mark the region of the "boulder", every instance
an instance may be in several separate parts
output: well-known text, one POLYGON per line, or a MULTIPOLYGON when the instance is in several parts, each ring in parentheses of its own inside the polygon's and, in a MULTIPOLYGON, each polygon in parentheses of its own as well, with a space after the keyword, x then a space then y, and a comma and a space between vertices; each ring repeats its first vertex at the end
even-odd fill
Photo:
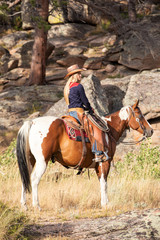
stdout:
POLYGON ((93 69, 97 70, 101 68, 102 66, 102 58, 100 57, 91 57, 87 59, 84 64, 83 67, 87 69, 93 69))
POLYGON ((108 73, 112 73, 114 70, 115 72, 116 66, 112 64, 107 64, 107 67, 106 65, 105 69, 108 73))
POLYGON ((0 126, 0 130, 11 131, 17 131, 20 127, 25 119, 29 117, 32 114, 36 112, 44 113, 45 111, 60 99, 64 96, 63 95, 62 87, 58 86, 51 85, 49 86, 45 85, 47 86, 32 86, 10 87, 9 89, 5 89, 4 91, 0 93, 0 120, 1 118, 0 126))
MULTIPOLYGON (((34 41, 32 40, 30 41, 29 41, 25 43, 17 50, 16 54, 20 54, 20 67, 24 67, 26 68, 30 67, 32 55, 33 55, 33 47, 34 41)), ((55 47, 53 44, 48 41, 47 44, 46 59, 50 56, 55 47)))
POLYGON ((87 58, 86 56, 82 55, 68 55, 67 57, 63 58, 60 59, 56 61, 56 62, 62 66, 67 67, 68 67, 76 63, 81 67, 82 67, 85 62, 87 58))
POLYGON ((67 11, 66 17, 67 21, 72 22, 79 22, 91 24, 91 25, 96 24, 99 22, 100 22, 101 16, 99 12, 97 10, 97 12, 87 5, 88 4, 77 2, 79 1, 73 1, 69 0, 68 2, 67 0, 66 13, 67 11), (94 10, 94 14, 93 13, 94 10))
POLYGON ((0 47, 0 60, 2 56, 5 55, 10 56, 10 52, 5 48, 1 46, 0 47))
POLYGON ((108 99, 109 105, 109 111, 110 113, 118 111, 119 109, 123 107, 123 100, 127 91, 131 76, 127 76, 123 78, 107 78, 101 81, 101 84, 103 88, 108 99))
POLYGON ((66 23, 68 24, 62 24, 51 26, 50 30, 48 32, 48 38, 60 37, 64 36, 63 37, 71 38, 82 39, 86 33, 94 29, 95 29, 95 27, 90 25, 84 24, 70 23, 66 23))
POLYGON ((3 45, 7 47, 5 48, 10 48, 16 45, 19 40, 27 40, 30 35, 31 37, 31 34, 27 32, 23 31, 18 32, 13 33, 3 36, 0 40, 0 45, 3 45))
POLYGON ((30 0, 23 0, 21 6, 21 11, 22 23, 22 27, 24 30, 33 29, 34 27, 34 22, 33 17, 30 16, 36 16, 36 15, 33 4, 30 0))
POLYGON ((132 105, 136 99, 140 99, 140 107, 143 113, 147 119, 151 119, 158 118, 160 117, 160 96, 159 92, 160 86, 160 69, 153 69, 155 70, 147 71, 143 71, 142 73, 131 76, 125 96, 123 100, 123 105, 132 105))
POLYGON ((160 20, 160 14, 158 18, 153 16, 149 19, 144 19, 143 21, 128 25, 124 26, 124 30, 123 28, 119 30, 119 35, 120 35, 115 44, 114 47, 109 50, 106 55, 106 60, 115 62, 116 60, 120 64, 132 69, 143 70, 159 68, 160 66, 160 32, 159 25, 158 21, 160 20))

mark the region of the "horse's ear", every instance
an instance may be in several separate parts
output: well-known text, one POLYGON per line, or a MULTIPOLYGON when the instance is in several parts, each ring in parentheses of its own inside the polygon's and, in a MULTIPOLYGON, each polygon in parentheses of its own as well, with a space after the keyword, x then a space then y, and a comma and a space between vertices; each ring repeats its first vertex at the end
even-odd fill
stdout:
POLYGON ((139 102, 139 100, 138 98, 133 106, 133 110, 134 109, 138 106, 139 102))

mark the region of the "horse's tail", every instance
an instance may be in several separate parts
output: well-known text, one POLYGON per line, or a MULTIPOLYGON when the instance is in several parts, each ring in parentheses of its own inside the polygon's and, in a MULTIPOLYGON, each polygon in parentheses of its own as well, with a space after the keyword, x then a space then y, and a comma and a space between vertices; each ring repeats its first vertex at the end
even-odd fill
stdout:
POLYGON ((26 191, 31 192, 30 174, 29 171, 29 131, 31 127, 32 123, 32 121, 26 121, 22 126, 20 129, 18 133, 17 140, 16 152, 18 163, 20 173, 23 186, 26 191))

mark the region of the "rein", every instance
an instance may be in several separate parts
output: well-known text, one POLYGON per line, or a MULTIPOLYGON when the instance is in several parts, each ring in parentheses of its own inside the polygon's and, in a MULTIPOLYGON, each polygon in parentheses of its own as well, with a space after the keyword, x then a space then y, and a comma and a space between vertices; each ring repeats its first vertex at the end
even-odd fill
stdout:
POLYGON ((146 137, 144 136, 138 141, 132 142, 128 142, 122 141, 121 143, 125 144, 126 145, 134 145, 139 143, 146 139, 146 137))

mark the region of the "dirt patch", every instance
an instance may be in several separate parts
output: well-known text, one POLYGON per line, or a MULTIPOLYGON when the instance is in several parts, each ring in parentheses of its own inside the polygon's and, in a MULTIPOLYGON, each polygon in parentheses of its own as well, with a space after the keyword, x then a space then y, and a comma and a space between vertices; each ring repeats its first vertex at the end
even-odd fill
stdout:
POLYGON ((123 214, 113 217, 106 217, 94 219, 84 219, 72 221, 68 221, 61 223, 56 223, 48 221, 43 223, 30 226, 25 230, 25 234, 35 239, 43 239, 47 237, 51 237, 51 239, 57 237, 61 239, 64 237, 68 239, 94 239, 101 240, 105 239, 110 240, 121 240, 121 239, 125 240, 129 239, 138 240, 160 240, 160 209, 150 209, 148 210, 138 211, 134 211, 123 214))

